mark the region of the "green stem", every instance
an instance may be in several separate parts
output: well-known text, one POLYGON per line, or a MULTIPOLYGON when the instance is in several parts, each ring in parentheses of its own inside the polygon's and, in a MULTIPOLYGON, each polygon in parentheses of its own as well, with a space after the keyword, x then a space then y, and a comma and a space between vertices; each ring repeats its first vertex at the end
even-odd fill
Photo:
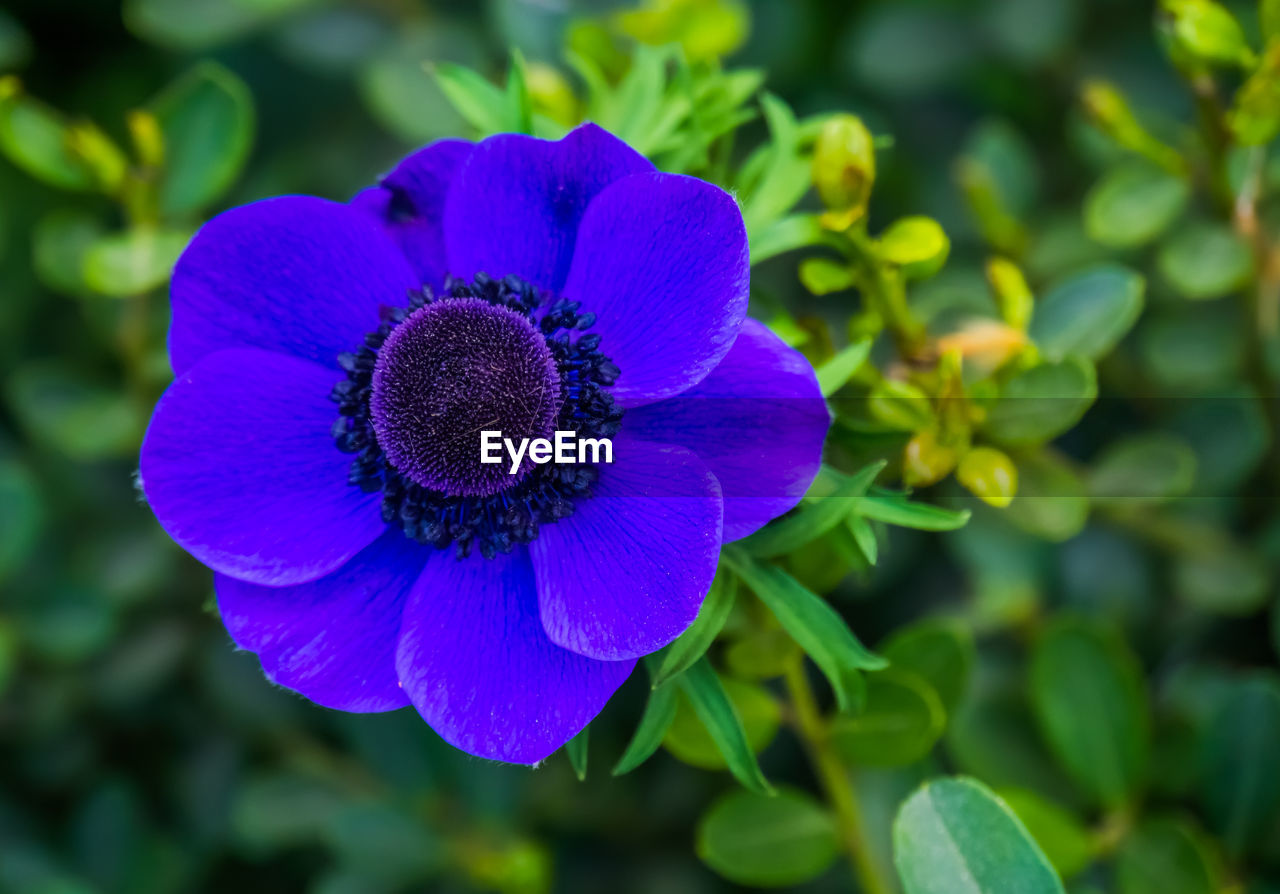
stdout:
POLYGON ((840 836, 850 860, 855 878, 864 894, 890 894, 891 888, 881 877, 871 858, 855 791, 846 769, 832 748, 828 734, 806 675, 802 658, 791 663, 785 675, 785 681, 795 715, 796 726, 825 795, 835 813, 840 836))
POLYGON ((927 335, 924 325, 916 318, 907 301, 906 291, 901 275, 895 270, 891 270, 879 257, 869 237, 860 229, 851 229, 845 234, 848 253, 860 272, 860 283, 867 300, 881 317, 893 336, 899 354, 907 361, 921 354, 927 343, 927 335))

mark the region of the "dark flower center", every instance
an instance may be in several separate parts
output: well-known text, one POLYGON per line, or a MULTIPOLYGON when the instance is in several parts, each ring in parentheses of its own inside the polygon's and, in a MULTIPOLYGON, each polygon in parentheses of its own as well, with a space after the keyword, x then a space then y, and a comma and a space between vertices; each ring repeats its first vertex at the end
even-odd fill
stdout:
POLYGON ((410 308, 384 308, 383 321, 358 351, 341 355, 338 361, 348 375, 331 392, 341 414, 332 429, 338 448, 354 455, 348 482, 368 492, 383 492, 382 515, 386 523, 399 525, 410 538, 439 548, 455 542, 461 557, 475 549, 488 558, 536 538, 540 526, 572 514, 575 501, 589 496, 598 471, 591 465, 523 462, 513 475, 505 450, 500 463, 481 464, 481 431, 499 431, 510 440, 551 438, 556 431, 571 431, 579 438, 606 438, 618 432, 621 415, 608 390, 618 376, 618 368, 599 351, 600 336, 582 333, 594 324, 594 315, 579 313, 579 305, 541 292, 514 276, 496 281, 482 274, 469 283, 450 279, 439 294, 427 288, 410 296, 410 308))
POLYGON ((373 376, 370 407, 374 431, 389 463, 418 485, 452 496, 485 496, 515 485, 533 466, 523 463, 516 475, 509 474, 507 463, 481 464, 481 430, 496 430, 512 440, 553 437, 562 401, 559 372, 544 337, 524 314, 474 297, 432 303, 415 311, 393 330, 380 349, 373 376))

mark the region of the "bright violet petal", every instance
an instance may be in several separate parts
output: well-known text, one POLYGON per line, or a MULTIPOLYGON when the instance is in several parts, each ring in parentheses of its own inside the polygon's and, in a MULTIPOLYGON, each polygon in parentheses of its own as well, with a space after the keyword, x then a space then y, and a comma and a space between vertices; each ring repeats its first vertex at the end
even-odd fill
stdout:
POLYGON ((680 447, 644 442, 622 435, 613 439, 614 463, 602 466, 593 496, 577 501, 573 516, 544 526, 530 548, 536 574, 543 624, 554 643, 596 659, 613 660, 643 656, 669 643, 693 622, 714 575, 720 552, 722 510, 719 483, 698 457, 680 447))
POLYGON ((810 486, 820 467, 823 444, 831 418, 811 364, 759 322, 748 318, 728 355, 702 382, 674 398, 628 411, 623 423, 630 436, 647 440, 661 440, 688 448, 709 466, 721 485, 724 502, 724 541, 743 538, 795 506, 810 486))
POLYGON ((450 744, 483 758, 531 765, 549 756, 591 721, 634 668, 634 661, 596 661, 560 648, 549 640, 540 623, 533 573, 526 548, 518 547, 512 554, 486 560, 475 557, 459 561, 450 550, 433 554, 412 592, 403 620, 397 665, 404 690, 427 722, 450 744))
POLYGON ((445 236, 450 273, 466 280, 481 272, 497 278, 514 275, 547 290, 560 291, 573 257, 579 223, 591 200, 608 185, 631 174, 652 170, 652 165, 624 143, 595 125, 585 124, 555 143, 517 134, 495 135, 478 144, 454 181, 446 203, 445 236))
POLYGON ((176 374, 181 374, 206 355, 228 348, 262 348, 311 360, 334 368, 337 355, 358 348, 364 336, 380 324, 379 307, 406 305, 408 292, 422 283, 401 252, 371 215, 351 206, 310 197, 288 196, 260 201, 226 211, 203 226, 176 264, 171 287, 172 320, 169 338, 170 359, 176 374))
POLYGON ((159 401, 142 445, 139 483, 160 524, 178 544, 215 571, 256 583, 276 586, 311 581, 340 567, 387 528, 379 516, 379 494, 366 494, 346 483, 352 457, 337 450, 330 433, 338 409, 327 396, 341 374, 305 360, 262 350, 247 349, 213 353, 178 377, 159 401))
POLYGON ((432 550, 406 538, 399 529, 387 531, 337 571, 309 583, 285 587, 263 587, 218 574, 215 581, 219 611, 231 637, 239 647, 257 653, 267 678, 325 707, 354 712, 388 711, 409 705, 395 670, 395 656, 401 619, 409 592, 432 550))
POLYGON ((676 395, 702 380, 730 350, 745 316, 748 298, 749 270, 746 234, 740 212, 731 195, 704 181, 680 175, 648 173, 619 180, 596 197, 582 219, 572 266, 563 294, 598 316, 592 332, 602 335, 601 349, 622 371, 613 392, 621 406, 635 406, 676 395))
POLYGON ((394 170, 381 180, 381 187, 363 191, 352 200, 352 204, 370 211, 379 217, 422 281, 435 287, 442 286, 447 269, 443 230, 444 205, 450 183, 474 147, 471 143, 459 140, 441 140, 412 153, 400 162, 394 170))

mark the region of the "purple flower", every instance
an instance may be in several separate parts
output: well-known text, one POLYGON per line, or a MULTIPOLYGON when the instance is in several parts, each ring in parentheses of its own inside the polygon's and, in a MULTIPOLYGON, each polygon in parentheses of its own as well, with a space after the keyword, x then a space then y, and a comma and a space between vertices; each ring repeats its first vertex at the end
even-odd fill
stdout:
POLYGON ((261 201, 223 213, 201 230, 175 267, 169 349, 177 379, 156 407, 141 453, 141 486, 160 523, 182 547, 215 571, 219 609, 235 643, 258 654, 267 677, 324 706, 363 713, 413 705, 448 742, 475 755, 511 762, 536 763, 584 728, 643 656, 670 642, 692 623, 712 579, 722 542, 745 536, 796 504, 816 473, 829 418, 810 365, 760 324, 745 318, 749 272, 743 219, 729 194, 695 178, 665 174, 607 132, 587 124, 556 143, 505 134, 474 144, 446 140, 420 150, 348 205, 296 195, 261 201), (480 430, 535 439, 563 429, 613 442, 613 464, 482 465, 480 430))

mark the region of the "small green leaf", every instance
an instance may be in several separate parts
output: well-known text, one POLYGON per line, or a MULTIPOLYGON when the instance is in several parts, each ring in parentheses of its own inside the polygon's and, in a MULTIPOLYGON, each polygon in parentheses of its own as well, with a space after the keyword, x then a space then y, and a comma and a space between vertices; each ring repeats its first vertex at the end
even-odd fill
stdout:
POLYGON ((1194 484, 1196 467, 1196 454, 1183 440, 1167 434, 1149 433, 1128 438, 1108 446, 1094 463, 1088 482, 1090 495, 1097 500, 1123 500, 1159 501, 1186 494, 1194 484))
POLYGON ((67 190, 90 191, 98 188, 98 181, 92 168, 72 147, 72 123, 53 108, 20 93, 16 78, 0 77, 0 151, 14 164, 32 176, 53 186, 67 190))
POLYGON ((779 628, 766 628, 752 631, 745 636, 734 640, 724 652, 725 663, 732 673, 744 679, 763 680, 782 676, 801 654, 800 649, 786 631, 779 628))
POLYGON ((523 57, 517 49, 512 55, 509 65, 505 94, 507 122, 506 127, 507 132, 530 134, 534 133, 533 109, 526 78, 526 65, 523 57))
POLYGON ((1262 843, 1280 813, 1280 765, 1275 758, 1280 752, 1280 685, 1272 674, 1260 674, 1238 684, 1227 694, 1207 726, 1203 745, 1202 800, 1211 826, 1222 838, 1230 855, 1236 859, 1262 843))
POLYGON ((931 427, 935 420, 935 413, 928 395, 918 387, 908 382, 892 379, 884 379, 876 384, 868 397, 868 412, 879 422, 890 428, 914 432, 931 427))
POLYGON ((95 217, 83 211, 68 209, 59 209, 51 212, 40 219, 33 232, 33 262, 36 272, 44 284, 55 291, 70 295, 84 295, 88 289, 84 276, 86 255, 90 247, 99 241, 105 233, 104 225, 95 217))
POLYGON ((1266 560, 1255 551, 1224 537, 1207 548, 1178 555, 1174 561, 1172 577, 1175 591, 1180 599, 1204 611, 1223 616, 1247 616, 1261 609, 1269 599, 1274 578, 1266 560))
POLYGON ((87 248, 84 258, 84 281, 91 289, 102 294, 120 297, 126 297, 145 293, 165 283, 169 278, 174 265, 191 238, 191 231, 183 229, 136 229, 99 238, 87 248))
POLYGON ((927 531, 952 531, 964 526, 971 516, 970 510, 952 510, 908 500, 906 496, 882 491, 874 491, 859 501, 854 511, 858 516, 902 527, 927 531))
POLYGON ((826 872, 839 852, 839 840, 835 823, 829 813, 808 794, 785 788, 772 797, 741 791, 733 792, 717 801, 700 820, 697 832, 697 852, 700 859, 725 878, 743 885, 779 887, 802 884, 826 872))
POLYGON ((79 378, 64 368, 38 364, 20 368, 10 375, 5 389, 16 417, 33 437, 54 447, 73 459, 89 461, 111 456, 134 455, 146 422, 135 405, 117 389, 106 388, 79 378))
POLYGON ((1173 16, 1173 35, 1180 47, 1199 61, 1206 63, 1247 66, 1252 65, 1255 57, 1248 45, 1241 27, 1229 10, 1214 0, 1162 0, 1162 7, 1173 16))
POLYGON ((766 164, 757 182, 744 202, 742 213, 749 234, 762 232, 790 210, 811 187, 809 161, 800 154, 798 124, 789 106, 776 96, 765 92, 761 97, 761 104, 770 135, 766 164))
POLYGON ((503 132, 507 124, 508 99, 505 92, 478 73, 465 66, 447 62, 438 62, 431 65, 430 69, 443 93, 460 115, 483 136, 503 132))
POLYGON ((1095 401, 1098 393, 1095 369, 1090 362, 1080 357, 1070 357, 1058 362, 1044 362, 1020 371, 1005 383, 982 425, 982 431, 993 440, 1005 445, 1016 446, 1045 443, 1073 427, 1095 401))
POLYGON ((626 749, 612 771, 613 776, 624 775, 644 763, 660 746, 676 715, 678 690, 672 683, 650 690, 647 704, 636 731, 626 749))
MULTIPOLYGON (((25 466, 0 455, 0 583, 20 569, 34 547, 43 527, 46 513, 37 481, 25 466)), ((7 655, 10 647, 7 642, 0 641, 0 656, 7 655)), ((0 640, 7 630, 0 623, 0 640)), ((0 666, 5 663, 0 657, 0 666)), ((0 695, 4 686, 0 685, 0 695)))
POLYGON ((1005 517, 1020 529, 1043 539, 1055 542, 1061 542, 1072 538, 1083 529, 1088 519, 1090 504, 1084 483, 1078 474, 1065 462, 1052 453, 1043 450, 1019 457, 1019 492, 1005 513, 1005 517))
POLYGON ((1190 197, 1190 188, 1185 179, 1145 162, 1126 162, 1111 171, 1089 191, 1085 198, 1084 211, 1085 228, 1090 238, 1111 248, 1134 248, 1148 243, 1155 239, 1180 217, 1190 197))
POLYGON ((816 373, 821 393, 825 397, 829 397, 837 392, 865 363, 870 353, 871 339, 862 339, 845 347, 816 369, 816 373))
POLYGON ((1110 630, 1080 620, 1060 619, 1051 624, 1040 637, 1033 652, 1030 674, 1031 697, 1042 731, 1062 766, 1070 773, 1078 785, 1098 801, 1110 808, 1119 808, 1135 796, 1143 780, 1149 753, 1150 721, 1142 669, 1122 639, 1110 630))
POLYGON ((1095 846, 1089 830, 1080 818, 1057 804, 1029 790, 1012 788, 998 790, 999 797, 1012 809, 1062 878, 1067 879, 1084 870, 1093 861, 1095 846))
POLYGON ((793 214, 773 222, 761 231, 750 234, 750 259, 753 266, 779 255, 802 248, 823 244, 831 238, 831 234, 821 224, 819 214, 793 214))
POLYGON ((730 566, 769 608, 780 623, 822 670, 831 684, 841 709, 848 710, 853 702, 846 685, 846 675, 858 670, 877 670, 887 666, 887 661, 868 650, 861 644, 840 615, 825 601, 805 588, 789 575, 775 566, 756 561, 739 546, 731 546, 724 551, 724 559, 730 566))
POLYGON ((681 690, 689 700, 696 714, 722 754, 732 775, 747 789, 762 794, 772 794, 772 789, 761 771, 738 714, 718 676, 704 656, 677 680, 681 690))
POLYGON ((656 689, 680 674, 703 656, 723 627, 736 600, 737 582, 735 577, 722 567, 717 573, 692 625, 666 649, 662 656, 661 663, 653 678, 652 686, 656 689))
POLYGON ((896 221, 878 238, 879 253, 884 260, 903 268, 903 273, 909 278, 923 278, 937 272, 944 265, 950 250, 950 241, 940 225, 932 218, 921 216, 909 216, 896 221))
POLYGON ((1045 358, 1052 361, 1060 361, 1072 354, 1096 361, 1110 352, 1133 326, 1143 310, 1145 283, 1140 275, 1124 267, 1107 263, 1074 275, 1050 289, 1036 305, 1029 332, 1045 358))
POLYGON ((234 73, 217 63, 206 62, 198 65, 159 94, 148 107, 163 133, 165 162, 159 188, 161 210, 167 216, 179 217, 194 214, 219 199, 234 183, 246 162, 254 139, 255 116, 251 92, 234 73))
POLYGON ((1201 300, 1219 298, 1243 289, 1253 277, 1254 265, 1252 251, 1246 241, 1232 229, 1218 224, 1198 223, 1182 229, 1161 247, 1157 260, 1158 268, 1166 281, 1180 294, 1188 299, 1201 300))
POLYGON ((565 750, 571 765, 577 778, 580 782, 585 780, 587 773, 589 738, 590 727, 588 726, 567 742, 565 746, 565 750))
POLYGON ((1210 847, 1201 834, 1185 822, 1175 819, 1155 819, 1145 821, 1125 839, 1117 855, 1115 875, 1118 894, 1214 894, 1220 890, 1219 873, 1210 847))
POLYGON ((898 630, 878 650, 889 662, 892 669, 906 670, 918 675, 932 686, 948 713, 954 710, 965 694, 975 661, 975 648, 972 633, 960 621, 942 618, 923 620, 898 630))
POLYGON ((813 294, 820 296, 850 289, 856 282, 856 274, 849 264, 824 257, 814 257, 803 260, 799 267, 799 279, 806 289, 813 294))
MULTIPOLYGON (((1237 141, 1246 146, 1261 146, 1271 142, 1280 130, 1280 41, 1272 40, 1267 46, 1261 63, 1239 89, 1228 118, 1229 126, 1237 141)), ((1261 11, 1264 17, 1280 12, 1280 4, 1265 0, 1261 11)))
POLYGON ((916 762, 929 753, 945 728, 946 714, 939 696, 925 680, 911 672, 891 667, 867 676, 866 702, 857 715, 837 715, 831 726, 832 743, 839 754, 852 766, 901 767, 916 762))
POLYGON ((1063 886, 1048 861, 1013 812, 986 787, 968 778, 949 778, 925 784, 901 805, 893 827, 894 860, 906 894, 1046 894, 1063 894, 1063 886))
POLYGON ((774 522, 742 541, 742 546, 753 555, 766 558, 787 554, 821 536, 833 528, 858 505, 858 500, 867 490, 873 480, 886 466, 885 460, 870 464, 851 477, 842 475, 829 468, 824 471, 836 484, 836 490, 809 498, 792 514, 774 522))

